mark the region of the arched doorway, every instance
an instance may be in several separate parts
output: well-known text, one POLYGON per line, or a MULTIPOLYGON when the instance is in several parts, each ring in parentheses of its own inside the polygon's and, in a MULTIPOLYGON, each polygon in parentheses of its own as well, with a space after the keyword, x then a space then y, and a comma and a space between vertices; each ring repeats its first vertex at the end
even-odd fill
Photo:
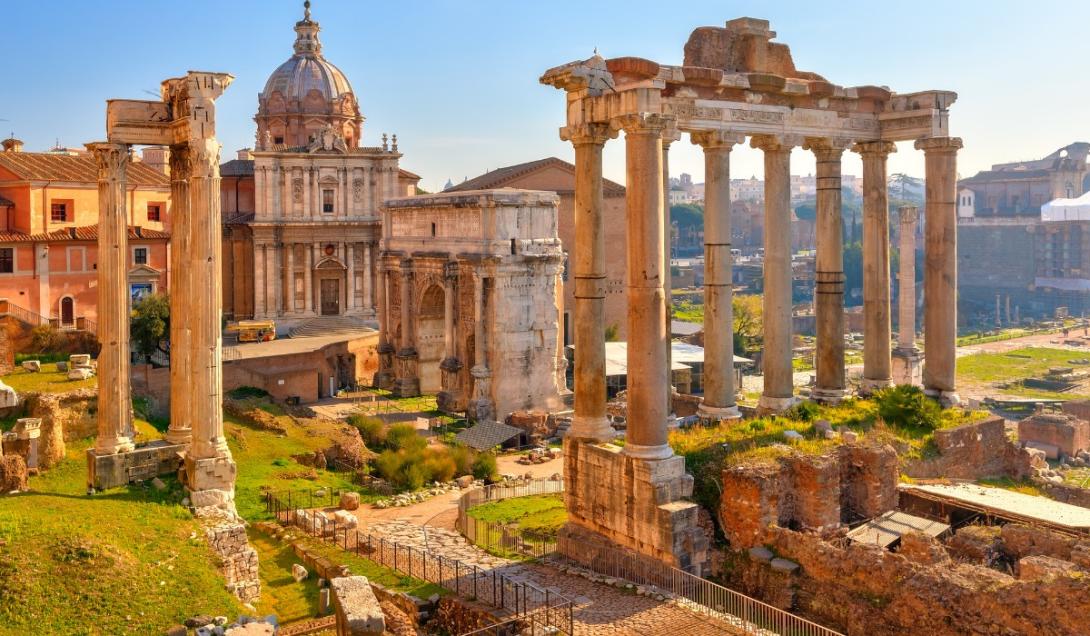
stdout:
POLYGON ((416 320, 416 346, 419 358, 418 374, 420 381, 420 389, 422 393, 438 393, 441 389, 441 374, 439 366, 444 352, 445 292, 441 286, 433 284, 426 289, 421 298, 416 320))
POLYGON ((60 309, 61 325, 65 327, 70 327, 74 326, 74 302, 72 297, 66 296, 60 300, 60 309))
POLYGON ((344 295, 346 289, 345 280, 345 267, 336 258, 327 258, 318 264, 314 273, 314 292, 316 299, 315 306, 318 314, 323 316, 338 315, 342 314, 345 306, 344 295))

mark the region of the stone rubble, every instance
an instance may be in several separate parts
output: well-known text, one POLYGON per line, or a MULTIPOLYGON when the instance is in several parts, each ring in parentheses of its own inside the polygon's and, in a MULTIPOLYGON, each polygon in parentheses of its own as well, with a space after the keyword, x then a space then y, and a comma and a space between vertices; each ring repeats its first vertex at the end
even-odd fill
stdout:
POLYGON ((228 589, 243 603, 251 603, 260 596, 260 583, 258 571, 258 556, 256 551, 248 542, 245 525, 237 521, 223 521, 205 528, 206 538, 211 548, 221 558, 221 569, 228 589))

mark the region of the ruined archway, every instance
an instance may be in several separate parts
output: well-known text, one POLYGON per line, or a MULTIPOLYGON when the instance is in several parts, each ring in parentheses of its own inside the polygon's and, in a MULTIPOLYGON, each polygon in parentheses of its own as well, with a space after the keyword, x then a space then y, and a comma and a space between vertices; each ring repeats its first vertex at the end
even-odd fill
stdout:
POLYGON ((441 390, 441 375, 439 365, 442 359, 444 350, 444 331, 445 293, 441 285, 431 284, 422 294, 416 320, 416 334, 419 363, 418 371, 420 380, 420 388, 422 393, 436 393, 441 390))

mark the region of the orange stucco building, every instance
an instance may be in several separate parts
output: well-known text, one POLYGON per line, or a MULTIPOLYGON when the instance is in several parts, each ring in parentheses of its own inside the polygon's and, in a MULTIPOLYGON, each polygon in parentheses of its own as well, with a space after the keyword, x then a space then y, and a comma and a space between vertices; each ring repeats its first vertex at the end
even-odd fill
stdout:
MULTIPOLYGON (((63 328, 79 328, 97 318, 97 233, 98 211, 97 168, 91 155, 70 151, 42 153, 24 152, 20 141, 7 139, 0 154, 0 301, 28 312, 32 319, 39 316, 63 328)), ((166 290, 168 277, 168 244, 170 225, 170 185, 167 175, 141 162, 132 162, 128 169, 127 211, 129 215, 130 293, 136 296, 166 290)))

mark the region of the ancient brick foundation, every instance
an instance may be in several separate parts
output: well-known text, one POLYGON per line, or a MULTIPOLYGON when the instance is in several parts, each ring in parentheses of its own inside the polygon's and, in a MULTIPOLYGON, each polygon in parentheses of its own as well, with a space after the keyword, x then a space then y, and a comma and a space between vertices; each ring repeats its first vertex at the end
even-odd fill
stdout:
POLYGON ((1073 457, 1081 450, 1090 449, 1090 422, 1073 415, 1054 413, 1038 413, 1019 421, 1018 426, 1019 442, 1044 450, 1049 458, 1055 459, 1062 455, 1073 457))
POLYGON ((239 522, 226 521, 206 528, 206 538, 210 546, 221 561, 221 570, 228 589, 244 603, 251 603, 260 596, 260 584, 258 572, 258 556, 256 551, 248 542, 245 525, 239 522))
POLYGON ((982 478, 1007 476, 1016 479, 1030 477, 1036 473, 1033 463, 1033 456, 1010 441, 1006 435, 1004 418, 996 417, 950 429, 939 430, 934 433, 934 441, 938 451, 938 457, 910 463, 903 468, 906 474, 914 478, 941 478, 974 480, 982 478))
POLYGON ((565 551, 565 556, 589 567, 599 556, 621 548, 699 574, 705 568, 709 540, 698 521, 699 505, 683 500, 692 494, 693 478, 685 472, 684 458, 677 456, 662 460, 645 460, 631 458, 615 445, 589 443, 566 438, 564 444, 565 478, 565 501, 570 523, 562 529, 561 544, 579 548, 565 551))
POLYGON ((937 544, 929 547, 926 560, 855 543, 844 548, 809 534, 772 527, 764 539, 776 554, 800 564, 800 569, 787 580, 768 571, 770 566, 733 551, 733 567, 727 570, 728 581, 744 592, 789 608, 849 636, 919 636, 943 636, 987 634, 1063 635, 1087 633, 1085 608, 1090 606, 1090 587, 1084 582, 1088 572, 1078 570, 1078 564, 1041 554, 1023 557, 1018 578, 988 567, 936 557, 937 544))
POLYGON ((762 463, 734 466, 724 470, 722 476, 723 489, 719 513, 719 519, 725 535, 735 548, 747 548, 762 543, 764 534, 771 525, 822 532, 838 529, 842 524, 872 517, 894 508, 897 503, 898 457, 893 447, 849 444, 838 447, 836 451, 822 456, 810 456, 798 453, 788 455, 771 464, 762 463))

